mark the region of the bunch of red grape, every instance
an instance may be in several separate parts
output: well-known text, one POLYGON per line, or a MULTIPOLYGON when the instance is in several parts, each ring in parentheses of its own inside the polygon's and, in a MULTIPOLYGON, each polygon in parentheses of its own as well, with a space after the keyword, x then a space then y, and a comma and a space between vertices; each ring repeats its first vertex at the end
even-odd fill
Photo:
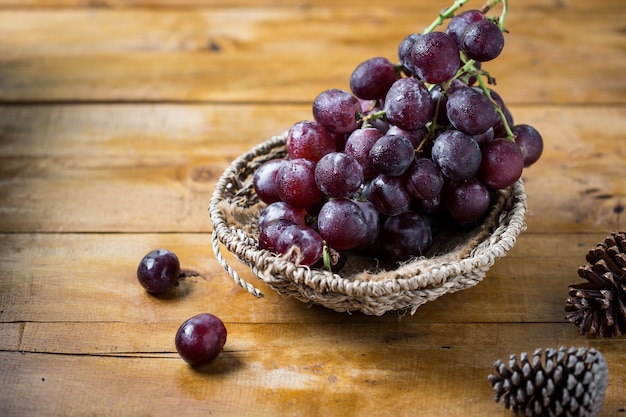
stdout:
POLYGON ((318 95, 312 106, 313 120, 300 121, 291 126, 286 137, 287 159, 274 159, 261 166, 254 175, 253 184, 259 199, 268 204, 259 217, 259 247, 280 254, 301 265, 320 266, 336 271, 344 264, 349 251, 365 251, 393 261, 402 261, 424 254, 432 244, 434 234, 442 224, 454 224, 465 227, 476 224, 485 216, 499 190, 511 186, 521 177, 523 168, 535 163, 543 150, 542 136, 532 126, 514 123, 512 115, 499 94, 491 87, 496 81, 482 68, 482 64, 499 56, 504 46, 502 20, 488 17, 485 10, 469 10, 450 17, 445 32, 430 29, 407 36, 398 46, 398 65, 383 57, 371 58, 357 65, 350 78, 350 92, 331 88, 318 95))

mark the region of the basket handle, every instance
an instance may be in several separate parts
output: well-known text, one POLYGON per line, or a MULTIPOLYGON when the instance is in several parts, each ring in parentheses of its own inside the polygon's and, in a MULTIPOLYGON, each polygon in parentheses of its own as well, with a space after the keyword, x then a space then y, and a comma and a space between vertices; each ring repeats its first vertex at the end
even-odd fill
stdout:
POLYGON ((216 232, 214 230, 211 237, 213 250, 216 258, 221 266, 234 281, 240 286, 248 291, 249 293, 258 298, 264 297, 263 293, 252 285, 241 278, 238 274, 228 263, 221 253, 220 246, 220 242, 216 232))

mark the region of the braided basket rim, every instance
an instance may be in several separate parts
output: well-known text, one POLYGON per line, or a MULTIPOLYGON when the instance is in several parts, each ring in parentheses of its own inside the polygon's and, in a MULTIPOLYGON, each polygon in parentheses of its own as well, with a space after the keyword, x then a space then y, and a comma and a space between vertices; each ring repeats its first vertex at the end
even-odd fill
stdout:
POLYGON ((284 149, 286 132, 260 143, 234 160, 218 179, 210 200, 209 211, 213 227, 212 245, 215 256, 220 264, 236 283, 257 297, 263 296, 262 292, 241 278, 221 254, 220 244, 224 245, 238 260, 251 269, 254 275, 284 296, 295 298, 307 303, 320 304, 336 311, 360 311, 366 314, 381 315, 388 311, 410 311, 413 315, 418 307, 445 294, 472 287, 479 283, 496 260, 505 256, 515 244, 517 236, 526 228, 525 217, 527 206, 525 190, 521 179, 508 189, 500 191, 498 201, 474 239, 450 252, 426 258, 416 258, 400 265, 395 270, 377 271, 366 270, 347 276, 337 273, 297 265, 271 252, 257 248, 257 239, 245 225, 236 223, 229 214, 231 210, 245 211, 250 209, 240 191, 251 189, 252 162, 259 158, 263 160, 273 159, 276 149, 284 149))

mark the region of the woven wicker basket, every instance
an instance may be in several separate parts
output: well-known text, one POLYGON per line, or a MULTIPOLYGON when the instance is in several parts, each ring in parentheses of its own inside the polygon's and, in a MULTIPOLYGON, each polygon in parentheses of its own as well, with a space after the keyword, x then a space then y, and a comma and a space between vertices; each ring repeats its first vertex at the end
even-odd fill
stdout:
POLYGON ((497 200, 482 224, 469 231, 459 232, 445 231, 437 233, 432 247, 426 255, 398 265, 382 265, 378 260, 361 256, 350 256, 348 263, 338 274, 297 265, 257 246, 258 233, 257 224, 258 216, 266 204, 259 201, 253 189, 252 178, 257 168, 270 159, 286 157, 284 134, 269 139, 239 157, 226 169, 215 186, 209 209, 213 227, 212 244, 217 260, 236 283, 257 297, 264 295, 258 289, 242 279, 221 254, 220 242, 254 273, 253 274, 284 296, 295 298, 304 302, 318 304, 339 312, 360 311, 369 315, 381 315, 389 311, 408 311, 413 315, 418 307, 445 294, 472 287, 479 283, 496 260, 504 256, 514 245, 517 237, 525 228, 526 197, 522 181, 500 192, 497 200))

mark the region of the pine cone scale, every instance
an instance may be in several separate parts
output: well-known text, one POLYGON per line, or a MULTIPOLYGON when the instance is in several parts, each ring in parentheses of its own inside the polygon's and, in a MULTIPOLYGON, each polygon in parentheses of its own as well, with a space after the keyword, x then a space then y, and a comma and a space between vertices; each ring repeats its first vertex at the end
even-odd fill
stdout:
POLYGON ((524 352, 519 360, 512 354, 507 368, 501 361, 496 361, 494 368, 499 375, 489 375, 488 379, 496 392, 494 400, 502 403, 507 408, 530 417, 549 416, 559 417, 565 416, 596 417, 601 409, 608 380, 608 368, 602 355, 594 349, 580 348, 567 349, 563 347, 558 350, 547 349, 542 362, 542 350, 536 350, 531 360, 524 352))
POLYGON ((590 265, 585 265, 578 268, 578 276, 587 282, 570 285, 565 308, 566 320, 577 325, 579 329, 579 333, 605 337, 620 336, 626 334, 626 232, 618 232, 612 234, 594 248, 588 252, 586 258, 590 265))

